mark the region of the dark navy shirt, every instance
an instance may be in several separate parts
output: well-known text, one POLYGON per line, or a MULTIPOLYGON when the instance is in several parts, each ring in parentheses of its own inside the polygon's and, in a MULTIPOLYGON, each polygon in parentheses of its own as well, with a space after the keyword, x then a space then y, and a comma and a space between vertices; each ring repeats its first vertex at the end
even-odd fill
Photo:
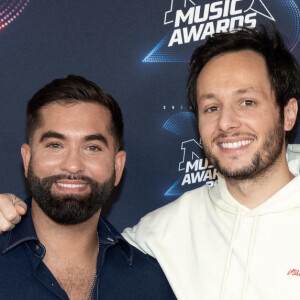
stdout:
MULTIPOLYGON (((112 300, 145 300, 176 299, 168 283, 166 278, 156 260, 149 256, 144 254, 126 242, 117 230, 104 218, 100 218, 98 226, 98 232, 100 243, 100 249, 97 262, 97 277, 95 286, 91 299, 112 300)), ((7 232, 0 236, 0 299, 3 300, 68 299, 68 296, 51 273, 42 260, 45 255, 46 249, 40 242, 36 234, 32 220, 31 213, 29 208, 27 213, 22 219, 21 223, 14 228, 11 232, 7 232)))

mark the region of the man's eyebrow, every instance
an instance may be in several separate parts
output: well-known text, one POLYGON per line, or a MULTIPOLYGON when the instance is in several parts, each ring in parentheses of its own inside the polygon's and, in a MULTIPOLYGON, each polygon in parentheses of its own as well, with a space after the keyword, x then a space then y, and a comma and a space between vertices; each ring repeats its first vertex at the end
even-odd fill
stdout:
MULTIPOLYGON (((234 91, 234 94, 241 95, 246 94, 248 92, 261 93, 265 94, 264 92, 256 89, 257 88, 251 87, 247 87, 249 88, 244 88, 234 91)), ((207 99, 213 99, 217 97, 214 93, 208 93, 200 96, 198 100, 199 102, 204 100, 207 99)))
POLYGON ((96 140, 101 142, 105 144, 107 148, 108 146, 108 142, 106 137, 101 134, 91 134, 93 135, 89 135, 85 137, 85 141, 92 141, 96 140))
POLYGON ((216 98, 216 95, 212 93, 209 93, 201 95, 199 99, 198 100, 198 101, 202 101, 206 99, 211 99, 216 98))
POLYGON ((247 87, 249 88, 244 88, 236 90, 235 93, 236 94, 240 95, 243 94, 247 93, 248 92, 261 93, 265 93, 253 87, 247 87))
POLYGON ((43 134, 42 135, 39 142, 43 142, 45 139, 50 138, 55 138, 63 140, 65 140, 65 136, 64 135, 54 131, 50 131, 46 132, 43 134))

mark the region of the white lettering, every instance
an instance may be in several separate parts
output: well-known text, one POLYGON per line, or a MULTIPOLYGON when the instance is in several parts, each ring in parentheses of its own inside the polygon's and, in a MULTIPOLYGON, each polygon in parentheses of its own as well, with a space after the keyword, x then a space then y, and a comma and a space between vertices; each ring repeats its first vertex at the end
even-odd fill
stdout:
POLYGON ((175 28, 171 36, 168 46, 169 47, 176 45, 189 44, 187 43, 203 40, 217 32, 228 32, 244 26, 251 28, 255 28, 257 23, 256 17, 258 13, 252 12, 246 15, 243 15, 243 10, 238 8, 240 0, 225 0, 206 4, 201 6, 201 5, 191 7, 185 12, 182 10, 177 10, 175 20, 175 28), (186 24, 186 26, 182 28, 177 28, 182 24, 186 24), (214 22, 206 22, 209 20, 217 20, 214 22), (228 18, 229 15, 235 17, 228 18), (198 26, 194 24, 199 24, 198 26))
POLYGON ((227 17, 228 15, 229 10, 230 0, 225 0, 224 5, 223 17, 227 17))
POLYGON ((191 179, 192 183, 201 182, 203 179, 203 175, 205 174, 204 170, 203 172, 191 173, 191 179))
POLYGON ((218 173, 216 168, 214 168, 213 171, 212 179, 216 179, 217 177, 217 173, 218 173))
POLYGON ((198 167, 199 163, 198 165, 198 160, 196 160, 192 162, 190 161, 188 161, 186 165, 186 169, 185 172, 187 173, 191 170, 198 171, 198 167))
POLYGON ((182 186, 186 184, 191 184, 191 181, 190 174, 185 174, 184 178, 181 184, 182 186))
MULTIPOLYGON (((207 181, 207 180, 211 181, 212 180, 216 180, 217 176, 217 170, 214 168, 210 169, 207 169, 207 170, 190 173, 185 174, 183 179, 181 185, 198 183, 207 181)), ((197 168, 195 164, 194 163, 192 167, 196 170, 197 168)))
POLYGON ((218 7, 220 8, 216 7, 223 4, 223 2, 221 1, 217 1, 219 2, 215 2, 211 4, 210 11, 212 13, 217 13, 214 15, 215 14, 210 15, 209 20, 212 20, 220 18, 222 15, 222 7, 218 7))
POLYGON ((197 169, 202 170, 208 168, 208 160, 206 159, 199 159, 199 168, 197 169))
POLYGON ((187 12, 184 16, 184 14, 182 10, 177 10, 176 13, 175 22, 174 26, 175 28, 179 26, 181 21, 184 23, 185 22, 188 20, 188 23, 189 25, 193 23, 193 19, 194 15, 195 7, 191 7, 187 12))
POLYGON ((208 179, 213 179, 212 174, 211 168, 210 170, 209 168, 206 172, 205 176, 204 177, 203 181, 206 181, 208 179))
POLYGON ((205 30, 204 28, 203 34, 201 38, 201 39, 205 39, 208 36, 210 36, 215 33, 214 26, 213 22, 208 22, 210 23, 206 23, 205 30))
POLYGON ((175 29, 169 42, 168 47, 172 47, 174 43, 176 43, 180 45, 183 44, 182 36, 181 31, 181 29, 175 29))
POLYGON ((228 32, 228 31, 230 24, 230 20, 228 17, 227 19, 219 20, 217 22, 216 27, 216 31, 217 33, 222 32, 228 32))
POLYGON ((200 24, 200 25, 197 32, 197 30, 196 24, 190 28, 190 32, 189 29, 187 27, 183 28, 183 35, 184 43, 189 43, 191 40, 196 41, 200 40, 203 29, 204 24, 200 24))
POLYGON ((206 4, 204 8, 204 12, 202 17, 200 17, 201 7, 202 6, 197 6, 195 10, 194 22, 196 23, 200 23, 205 21, 208 20, 210 4, 206 4))
POLYGON ((242 16, 239 16, 231 18, 230 28, 229 30, 231 31, 237 28, 238 27, 239 27, 243 26, 244 22, 244 16, 240 15, 242 16), (236 26, 236 22, 237 20, 237 24, 236 26))
POLYGON ((251 28, 255 28, 256 26, 257 20, 253 18, 257 16, 257 13, 252 13, 245 16, 245 24, 247 24, 247 27, 251 28))
POLYGON ((232 0, 231 6, 230 9, 230 15, 237 15, 242 13, 243 12, 242 9, 236 10, 236 2, 241 1, 243 0, 232 0))

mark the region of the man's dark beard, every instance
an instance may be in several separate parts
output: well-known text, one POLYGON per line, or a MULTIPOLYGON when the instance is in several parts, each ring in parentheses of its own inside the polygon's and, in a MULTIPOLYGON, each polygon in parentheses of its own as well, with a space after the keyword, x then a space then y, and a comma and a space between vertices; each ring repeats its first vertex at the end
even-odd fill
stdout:
POLYGON ((84 176, 78 176, 74 175, 72 176, 62 175, 46 177, 41 179, 35 175, 31 165, 29 165, 28 174, 28 183, 33 197, 39 206, 47 216, 57 223, 66 225, 82 223, 90 218, 102 207, 104 203, 109 197, 114 186, 115 178, 115 171, 108 180, 103 183, 99 183, 91 178, 84 176), (55 195, 51 193, 51 187, 56 181, 62 179, 75 179, 84 181, 90 185, 91 192, 89 194, 82 196, 74 194, 68 194, 64 196, 55 195))
POLYGON ((280 116, 278 121, 274 127, 267 135, 262 147, 255 153, 251 163, 244 168, 236 170, 231 170, 223 166, 219 159, 214 155, 210 151, 204 144, 203 149, 207 158, 212 165, 226 178, 236 180, 243 180, 254 179, 258 177, 263 176, 270 168, 276 164, 278 158, 282 152, 284 143, 285 134, 283 122, 283 118, 284 117, 280 116))

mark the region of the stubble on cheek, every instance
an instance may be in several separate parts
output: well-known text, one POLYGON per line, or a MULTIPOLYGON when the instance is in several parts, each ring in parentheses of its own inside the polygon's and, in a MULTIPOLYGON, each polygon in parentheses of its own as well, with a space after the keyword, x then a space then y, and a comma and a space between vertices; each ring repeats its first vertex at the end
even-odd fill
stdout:
MULTIPOLYGON (((253 179, 259 176, 263 176, 272 166, 276 165, 279 157, 283 150, 285 134, 282 118, 279 118, 274 127, 269 130, 265 135, 265 139, 262 146, 253 154, 252 158, 249 158, 250 162, 246 165, 239 167, 232 167, 228 162, 226 166, 214 153, 214 147, 218 147, 214 144, 210 145, 210 147, 203 143, 203 149, 206 156, 210 163, 222 174, 226 177, 229 178, 238 180, 253 179)), ((239 159, 238 155, 233 155, 231 158, 232 161, 236 163, 239 159)), ((220 137, 225 137, 224 135, 220 137)), ((216 138, 212 140, 216 140, 216 138)))

